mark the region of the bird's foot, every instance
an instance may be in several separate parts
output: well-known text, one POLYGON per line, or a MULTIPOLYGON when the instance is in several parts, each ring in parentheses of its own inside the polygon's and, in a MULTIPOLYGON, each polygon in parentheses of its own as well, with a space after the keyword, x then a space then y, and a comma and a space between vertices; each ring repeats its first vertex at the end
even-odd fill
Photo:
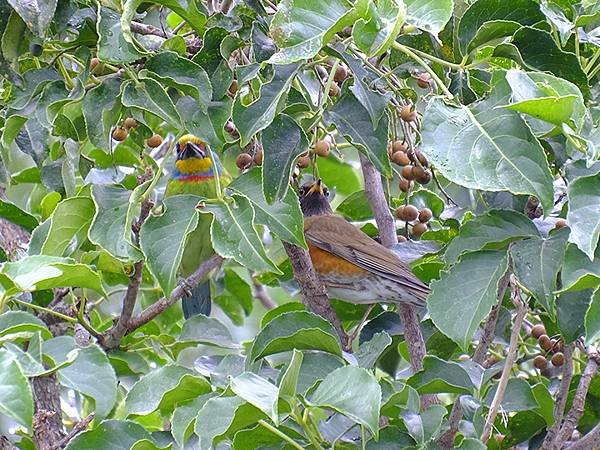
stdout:
POLYGON ((374 303, 369 306, 362 318, 360 322, 352 334, 348 336, 346 343, 344 345, 344 351, 351 352, 352 350, 353 341, 357 338, 361 331, 369 315, 373 309, 377 305, 374 303))
POLYGON ((181 286, 184 293, 185 297, 190 297, 192 296, 192 292, 193 286, 190 285, 184 277, 181 282, 181 286))

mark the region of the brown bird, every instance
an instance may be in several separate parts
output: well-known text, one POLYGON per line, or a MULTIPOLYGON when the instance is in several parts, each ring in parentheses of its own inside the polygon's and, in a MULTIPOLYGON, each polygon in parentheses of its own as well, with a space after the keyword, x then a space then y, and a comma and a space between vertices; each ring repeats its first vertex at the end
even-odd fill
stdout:
POLYGON ((405 303, 424 308, 429 291, 428 286, 418 279, 396 253, 377 242, 341 217, 334 214, 327 198, 330 192, 320 179, 313 182, 305 184, 299 190, 301 207, 305 218, 304 231, 313 265, 332 297, 353 303, 371 305, 351 339, 355 338, 367 316, 377 302, 405 303))

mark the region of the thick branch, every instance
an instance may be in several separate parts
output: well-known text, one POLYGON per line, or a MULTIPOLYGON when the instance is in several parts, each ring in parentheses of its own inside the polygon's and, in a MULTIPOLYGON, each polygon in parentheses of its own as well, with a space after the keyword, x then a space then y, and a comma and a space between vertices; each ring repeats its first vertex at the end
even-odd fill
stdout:
POLYGON ((306 305, 310 310, 326 319, 333 325, 337 332, 344 347, 347 345, 348 338, 341 325, 339 318, 331 306, 326 289, 316 274, 309 255, 307 251, 290 243, 283 242, 284 248, 290 260, 294 274, 294 277, 301 289, 303 300, 306 305))
POLYGON ((600 441, 600 422, 591 430, 584 436, 579 440, 568 446, 567 446, 565 450, 596 450, 600 441))
POLYGON ((585 401, 591 381, 597 370, 600 357, 599 353, 592 353, 588 355, 588 361, 581 377, 569 412, 566 417, 558 435, 555 440, 552 447, 557 449, 562 448, 562 444, 568 440, 572 435, 576 427, 579 420, 582 416, 584 411, 585 401))
POLYGON ((129 322, 127 331, 127 335, 152 320, 186 295, 186 290, 195 288, 208 274, 211 271, 221 264, 223 258, 218 255, 214 255, 202 263, 201 263, 197 270, 184 280, 180 281, 177 286, 172 292, 169 298, 163 297, 144 310, 137 316, 132 318, 129 322))
POLYGON ((521 328, 527 309, 526 305, 521 298, 518 286, 512 282, 511 283, 513 289, 512 298, 517 310, 515 316, 511 334, 509 347, 501 376, 485 422, 481 440, 485 444, 491 435, 494 422, 496 417, 507 386, 512 368, 516 360, 518 345, 518 339, 521 328))
POLYGON ((555 424, 548 430, 542 446, 544 448, 552 448, 554 440, 555 440, 562 424, 566 403, 573 373, 573 353, 574 345, 572 344, 564 348, 564 359, 565 359, 562 372, 562 378, 557 395, 554 410, 555 424))

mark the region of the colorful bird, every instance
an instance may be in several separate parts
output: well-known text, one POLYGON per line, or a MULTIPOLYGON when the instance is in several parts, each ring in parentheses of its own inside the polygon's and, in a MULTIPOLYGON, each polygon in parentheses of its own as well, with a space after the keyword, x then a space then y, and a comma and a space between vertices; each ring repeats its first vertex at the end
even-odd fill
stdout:
POLYGON ((299 190, 301 207, 305 218, 304 231, 313 265, 332 297, 352 303, 371 305, 350 340, 354 339, 374 306, 381 302, 405 303, 424 308, 429 291, 428 286, 418 279, 396 253, 377 242, 341 217, 334 214, 327 199, 329 192, 320 179, 303 185, 299 190))
MULTIPOLYGON (((187 134, 179 139, 176 145, 176 161, 171 177, 166 186, 165 197, 188 194, 211 198, 217 198, 217 186, 215 180, 215 174, 219 177, 221 189, 231 183, 231 178, 221 165, 218 159, 205 142, 193 135, 187 134)), ((180 275, 186 277, 195 271, 201 263, 214 254, 214 250, 211 243, 210 234, 211 216, 207 214, 200 214, 197 227, 189 236, 180 267, 180 275)), ((197 314, 209 315, 211 310, 210 287, 208 279, 190 292, 190 296, 183 301, 182 305, 185 318, 197 314)))

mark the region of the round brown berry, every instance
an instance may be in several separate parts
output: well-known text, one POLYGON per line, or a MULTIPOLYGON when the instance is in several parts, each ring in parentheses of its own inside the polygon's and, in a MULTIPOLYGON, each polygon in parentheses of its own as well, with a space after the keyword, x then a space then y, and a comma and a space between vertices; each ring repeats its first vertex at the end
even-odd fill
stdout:
POLYGON ((533 338, 537 339, 541 336, 545 334, 547 334, 545 328, 543 324, 535 324, 537 325, 533 326, 530 333, 533 338))
POLYGON ((419 166, 413 166, 411 170, 412 179, 418 180, 417 181, 423 177, 425 172, 423 168, 419 166))
POLYGON ((414 179, 421 184, 426 184, 430 182, 432 178, 431 172, 430 171, 425 169, 424 171, 422 168, 423 172, 419 172, 419 177, 414 179))
POLYGON ((416 219, 418 215, 418 209, 413 205, 406 205, 402 211, 402 215, 401 219, 407 222, 408 222, 412 221, 416 219))
POLYGON ((428 208, 424 208, 419 211, 419 213, 418 220, 423 223, 425 223, 432 219, 432 211, 428 208))
POLYGON ((236 165, 240 170, 244 170, 250 167, 253 161, 253 157, 249 154, 247 153, 240 153, 236 158, 236 165))
POLYGON ((412 226, 412 234, 417 237, 420 237, 426 230, 427 232, 427 225, 424 223, 418 222, 412 226))
POLYGON ((330 150, 330 146, 329 142, 323 139, 324 140, 318 140, 315 144, 314 149, 314 153, 322 157, 327 157, 329 154, 330 150))
POLYGON ((397 237, 398 243, 402 243, 407 241, 407 238, 403 235, 398 235, 397 237))
POLYGON ((548 362, 546 358, 542 355, 538 355, 534 358, 533 363, 535 367, 541 370, 546 369, 548 362))
POLYGON ((264 157, 262 149, 258 149, 255 153, 253 158, 254 162, 257 166, 261 166, 263 162, 263 157, 264 157))
POLYGON ((149 138, 146 142, 149 147, 154 148, 155 148, 161 145, 162 143, 162 138, 160 135, 156 134, 155 134, 149 138))
POLYGON ((297 165, 299 168, 304 169, 310 166, 311 160, 309 156, 302 156, 298 158, 297 165))
POLYGON ((403 211, 405 206, 404 205, 400 205, 402 206, 397 207, 395 211, 395 214, 398 219, 402 219, 402 217, 403 211))
POLYGON ((565 219, 559 218, 555 223, 554 229, 561 229, 568 226, 567 222, 565 219))
POLYGON ((429 163, 427 159, 423 153, 421 151, 417 150, 416 149, 415 154, 422 166, 426 168, 427 167, 429 166, 429 163))
POLYGON ((408 192, 412 184, 411 180, 401 179, 399 183, 399 189, 403 192, 408 192))
POLYGON ((407 154, 403 151, 399 151, 392 154, 392 158, 391 158, 394 163, 397 164, 401 166, 406 166, 410 164, 410 161, 407 154))
POLYGON ((348 72, 346 68, 342 65, 338 65, 338 66, 334 75, 334 81, 339 83, 343 81, 347 78, 348 74, 348 72))
POLYGON ((330 97, 335 97, 339 95, 340 91, 339 85, 334 81, 331 85, 329 92, 330 97))
POLYGON ((431 79, 431 75, 426 72, 420 73, 416 80, 419 87, 421 88, 425 88, 429 87, 431 79))
POLYGON ((412 180, 414 177, 413 178, 413 173, 412 171, 413 167, 409 165, 402 167, 401 173, 402 177, 408 180, 412 180))
POLYGON ((551 359, 551 362, 554 366, 559 367, 563 365, 564 363, 564 356, 562 352, 558 352, 554 354, 551 359))
POLYGON ((408 147, 405 142, 398 140, 397 140, 392 143, 392 152, 395 153, 400 151, 405 152, 408 150, 408 147))
POLYGON ((129 117, 124 120, 123 125, 126 129, 129 129, 137 127, 137 125, 138 125, 136 120, 130 117, 129 117))
POLYGON ((459 354, 458 360, 463 361, 467 361, 471 359, 470 355, 466 354, 461 354, 460 356, 459 354))
POLYGON ((126 129, 121 127, 118 127, 113 130, 112 137, 115 141, 120 141, 118 142, 125 140, 127 137, 128 133, 126 129))
POLYGON ((538 343, 542 349, 546 351, 550 351, 552 348, 552 343, 550 338, 545 333, 538 338, 538 343))
POLYGON ((407 122, 412 122, 416 120, 417 119, 417 115, 416 111, 412 110, 410 105, 406 105, 401 108, 400 115, 401 119, 407 122))
POLYGON ((229 92, 231 96, 233 96, 237 93, 238 89, 238 83, 236 79, 233 79, 233 80, 229 88, 229 92))

